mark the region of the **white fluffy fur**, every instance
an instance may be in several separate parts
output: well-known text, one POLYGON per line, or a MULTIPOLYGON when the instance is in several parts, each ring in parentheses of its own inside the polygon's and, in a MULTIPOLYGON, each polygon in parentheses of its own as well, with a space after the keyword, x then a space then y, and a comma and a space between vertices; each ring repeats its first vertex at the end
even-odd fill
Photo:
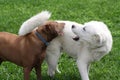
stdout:
POLYGON ((98 60, 99 60, 104 56, 110 52, 112 47, 112 42, 113 44, 111 33, 107 27, 103 22, 95 21, 91 21, 86 23, 81 27, 77 26, 73 28, 72 29, 75 34, 80 37, 80 40, 78 42, 81 44, 82 42, 81 49, 82 47, 79 59, 77 59, 77 63, 81 76, 82 80, 89 80, 88 73, 89 73, 89 69, 88 68, 91 62, 98 60))
POLYGON ((48 20, 50 18, 51 14, 51 13, 47 11, 43 11, 38 14, 32 17, 23 23, 21 26, 18 34, 21 35, 25 35, 31 32, 32 30, 40 25, 44 24, 44 22, 48 20))
MULTIPOLYGON (((112 37, 110 32, 106 25, 104 23, 96 21, 93 21, 86 23, 83 25, 74 22, 66 21, 57 21, 59 22, 63 22, 65 23, 64 34, 63 36, 59 36, 50 42, 50 44, 47 48, 47 54, 46 59, 48 66, 48 75, 50 76, 54 76, 58 60, 61 54, 61 50, 65 51, 67 54, 76 59, 76 62, 81 76, 82 80, 89 80, 88 73, 89 75, 89 66, 91 62, 98 60, 101 58, 111 50, 112 46, 112 37), (80 38, 80 40, 79 41, 75 41, 72 39, 74 35, 75 37, 77 34, 80 38), (73 33, 71 28, 72 26, 72 25, 76 26, 73 28, 74 33, 73 33), (87 31, 84 31, 83 27, 87 27, 84 29, 87 31)), ((69 66, 68 67, 69 69, 69 66)))

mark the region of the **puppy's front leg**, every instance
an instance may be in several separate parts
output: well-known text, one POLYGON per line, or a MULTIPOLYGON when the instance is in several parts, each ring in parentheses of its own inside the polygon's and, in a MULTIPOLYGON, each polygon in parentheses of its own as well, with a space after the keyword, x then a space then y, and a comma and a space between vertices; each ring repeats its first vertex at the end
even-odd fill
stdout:
POLYGON ((48 72, 47 72, 50 77, 53 77, 55 73, 55 69, 58 73, 61 73, 58 68, 57 64, 60 56, 61 54, 59 50, 58 50, 51 52, 51 53, 47 51, 46 61, 48 65, 48 72))
POLYGON ((89 75, 90 66, 90 63, 88 63, 87 66, 87 71, 89 75))
POLYGON ((31 67, 25 67, 24 69, 23 67, 24 73, 24 80, 30 80, 30 73, 32 69, 31 67))
POLYGON ((87 62, 83 61, 85 60, 79 59, 77 61, 77 65, 81 76, 82 80, 89 80, 88 73, 88 66, 87 62))
POLYGON ((0 57, 0 66, 3 61, 0 57))
POLYGON ((37 78, 37 80, 42 80, 41 73, 41 64, 39 64, 36 66, 35 67, 37 78))

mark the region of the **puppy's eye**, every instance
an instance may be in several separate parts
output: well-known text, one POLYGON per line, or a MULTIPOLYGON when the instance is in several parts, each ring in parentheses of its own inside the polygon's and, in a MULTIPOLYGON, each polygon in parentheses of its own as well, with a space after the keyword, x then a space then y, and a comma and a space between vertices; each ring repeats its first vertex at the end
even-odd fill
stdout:
POLYGON ((83 30, 86 31, 85 27, 84 26, 83 30))

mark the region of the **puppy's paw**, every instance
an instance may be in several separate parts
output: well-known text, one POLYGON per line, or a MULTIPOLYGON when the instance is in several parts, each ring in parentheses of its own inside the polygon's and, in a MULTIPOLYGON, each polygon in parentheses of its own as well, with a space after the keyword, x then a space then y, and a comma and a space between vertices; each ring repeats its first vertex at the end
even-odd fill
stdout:
POLYGON ((55 71, 51 71, 49 69, 47 73, 48 75, 49 76, 53 78, 55 74, 55 71))

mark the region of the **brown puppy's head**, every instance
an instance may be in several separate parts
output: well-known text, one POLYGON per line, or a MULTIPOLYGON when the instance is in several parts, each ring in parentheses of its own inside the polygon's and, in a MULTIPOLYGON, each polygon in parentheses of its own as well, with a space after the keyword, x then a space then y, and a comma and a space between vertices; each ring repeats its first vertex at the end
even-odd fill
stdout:
POLYGON ((49 21, 47 22, 42 26, 38 27, 37 32, 41 33, 39 34, 44 34, 47 38, 48 39, 50 40, 58 36, 59 35, 63 35, 63 30, 65 23, 60 23, 53 21, 49 21))

